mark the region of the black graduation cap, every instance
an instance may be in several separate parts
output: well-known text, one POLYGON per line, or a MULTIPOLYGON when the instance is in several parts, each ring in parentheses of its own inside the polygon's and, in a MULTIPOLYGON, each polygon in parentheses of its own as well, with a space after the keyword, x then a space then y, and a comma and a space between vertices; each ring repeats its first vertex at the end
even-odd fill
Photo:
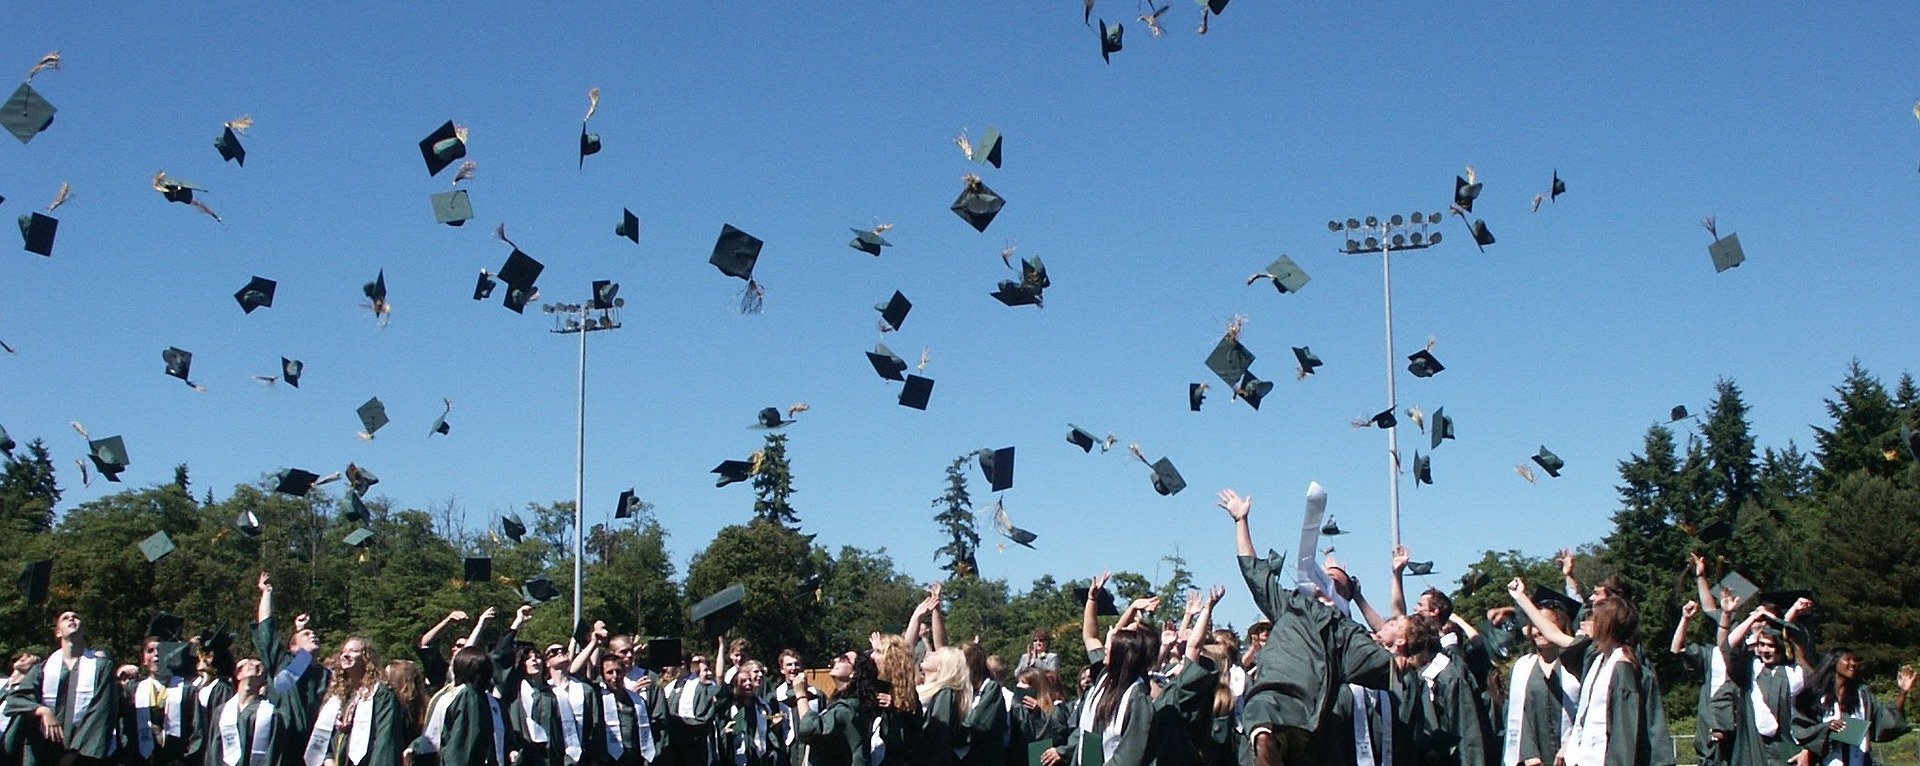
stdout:
POLYGON ((1261 401, 1274 387, 1273 382, 1260 380, 1249 373, 1242 380, 1235 390, 1237 397, 1249 404, 1254 410, 1258 411, 1261 401))
POLYGON ((1491 233, 1484 220, 1476 219, 1471 226, 1471 234, 1478 248, 1484 253, 1484 247, 1495 243, 1495 238, 1491 233))
POLYGON ((584 166, 584 157, 590 155, 598 153, 601 149, 601 141, 598 134, 588 132, 587 125, 584 120, 579 140, 579 168, 584 166))
POLYGON ((1338 525, 1336 520, 1333 516, 1329 515, 1324 522, 1321 528, 1321 534, 1328 536, 1336 536, 1344 533, 1338 525))
POLYGON ((1695 537, 1701 544, 1730 538, 1734 530, 1732 523, 1728 521, 1723 520, 1715 522, 1700 530, 1695 537))
POLYGON ((1477 569, 1470 569, 1459 579, 1462 595, 1470 595, 1488 582, 1489 578, 1487 574, 1477 569))
POLYGON ((1235 338, 1223 337, 1206 359, 1206 366, 1213 371, 1228 386, 1237 386, 1239 382, 1249 374, 1249 369, 1255 358, 1254 354, 1235 338))
POLYGON ((1325 363, 1307 347, 1291 347, 1296 357, 1299 372, 1302 377, 1314 374, 1316 369, 1325 363))
POLYGON ((0 426, 0 453, 10 455, 17 446, 16 442, 8 436, 3 426, 0 426))
POLYGON ((999 533, 1008 539, 1017 544, 1034 550, 1033 542, 1037 540, 1037 534, 1013 525, 1009 522, 999 526, 999 533))
POLYGON ((1392 409, 1387 409, 1375 414, 1365 421, 1363 425, 1371 425, 1383 429, 1394 428, 1397 424, 1397 419, 1392 409))
POLYGON ((1565 464, 1563 460, 1542 445, 1536 455, 1532 457, 1532 461, 1539 465, 1550 477, 1558 477, 1565 464))
POLYGON ((527 529, 524 523, 517 514, 507 514, 501 518, 502 532, 515 543, 520 542, 526 533, 527 529))
POLYGON ((192 352, 176 347, 170 347, 163 351, 162 358, 165 366, 164 371, 168 376, 178 378, 190 386, 198 386, 191 381, 192 352))
POLYGON ((364 495, 371 487, 380 482, 379 477, 351 462, 345 470, 344 474, 355 494, 364 495))
POLYGON ((53 560, 48 559, 30 563, 24 567, 17 581, 18 586, 24 595, 27 603, 33 606, 42 606, 46 603, 53 560))
POLYGON ((492 580, 492 561, 490 557, 465 557, 463 563, 463 579, 468 582, 486 582, 492 580))
POLYGON ((243 167, 246 156, 246 151, 232 122, 223 126, 223 134, 214 140, 213 144, 223 161, 232 161, 243 167))
POLYGON ((995 169, 1002 167, 1002 150, 1003 138, 999 130, 994 127, 989 127, 983 135, 980 142, 974 146, 970 159, 977 163, 991 164, 995 169))
POLYGON ((884 379, 898 381, 904 380, 903 372, 908 368, 907 362, 889 349, 883 344, 877 344, 874 350, 866 354, 876 373, 884 379))
POLYGON ((1044 296, 1041 291, 1021 283, 1010 280, 1003 280, 998 283, 994 292, 990 293, 991 297, 1009 307, 1016 307, 1028 305, 1043 305, 1044 296))
POLYGON ((1407 368, 1415 377, 1424 378, 1430 377, 1446 369, 1428 349, 1423 349, 1407 357, 1410 363, 1407 368))
POLYGON ((1220 15, 1228 4, 1230 0, 1207 0, 1207 5, 1213 15, 1220 15))
POLYGON ((614 517, 618 519, 631 517, 636 514, 638 503, 635 490, 629 487, 621 493, 618 499, 614 513, 614 517))
POLYGON ((154 614, 147 625, 145 636, 164 642, 179 642, 184 641, 184 619, 165 611, 161 611, 154 614))
POLYGON ((729 224, 724 224, 708 261, 725 275, 744 280, 752 281, 753 272, 764 243, 759 239, 729 224))
POLYGON ((561 594, 552 581, 548 578, 542 576, 523 581, 523 585, 519 592, 524 602, 531 605, 542 604, 559 598, 561 594))
POLYGON ((702 624, 703 633, 709 637, 724 634, 738 622, 744 611, 742 602, 747 592, 743 584, 736 583, 721 591, 705 598, 692 607, 690 615, 693 620, 702 624))
MULTIPOLYGON (((1534 588, 1531 594, 1531 599, 1537 607, 1543 610, 1550 610, 1559 612, 1570 621, 1580 612, 1580 603, 1561 592, 1543 585, 1539 585, 1534 588)), ((1524 626, 1526 618, 1524 611, 1516 615, 1524 626)))
POLYGON ((1079 427, 1070 424, 1070 432, 1065 439, 1070 443, 1081 448, 1085 453, 1089 453, 1096 443, 1097 439, 1093 434, 1079 427))
POLYGON ((457 128, 452 121, 448 121, 418 143, 430 177, 436 175, 454 162, 466 156, 466 148, 463 131, 457 128))
POLYGON ((783 419, 781 410, 776 407, 766 407, 759 411, 756 422, 756 427, 766 429, 775 429, 798 421, 783 419))
POLYGON ((1717 273, 1739 266, 1744 262, 1744 253, 1736 232, 1723 238, 1716 238, 1709 248, 1709 253, 1717 273))
POLYGON ((233 295, 245 314, 251 314, 256 308, 272 307, 277 285, 276 281, 255 275, 247 284, 233 295))
POLYGON ((1283 255, 1272 262, 1264 272, 1251 276, 1248 281, 1249 285, 1261 279, 1269 279, 1279 293, 1299 292, 1311 279, 1289 256, 1283 255))
POLYGON ((236 517, 234 523, 235 528, 248 538, 256 538, 260 536, 263 530, 256 514, 251 510, 243 510, 236 517))
MULTIPOLYGON (((1098 592, 1093 592, 1093 596, 1096 600, 1096 616, 1116 616, 1120 614, 1116 600, 1112 593, 1103 587, 1098 592)), ((1085 586, 1080 586, 1073 589, 1073 597, 1076 603, 1084 605, 1089 598, 1090 588, 1085 586)))
POLYGON ((377 273, 376 280, 363 284, 363 294, 377 310, 386 304, 388 295, 387 285, 384 280, 384 269, 380 269, 377 273))
POLYGON ((1434 570, 1434 562, 1430 561, 1424 562, 1419 562, 1409 561, 1406 565, 1405 571, 1409 574, 1420 576, 1424 576, 1431 575, 1434 570))
POLYGON ((234 636, 223 628, 214 628, 205 631, 194 637, 194 641, 199 645, 201 651, 210 652, 219 652, 231 650, 234 640, 234 636))
POLYGON ((990 223, 1004 207, 1005 200, 989 188, 976 176, 968 175, 965 179, 965 187, 949 208, 978 231, 984 232, 990 223))
POLYGON ((463 188, 430 195, 430 201, 435 220, 439 223, 457 227, 474 218, 473 210, 469 194, 463 188))
POLYGON ((1477 181, 1470 183, 1464 177, 1456 176, 1456 184, 1454 194, 1454 205, 1466 212, 1472 212, 1474 202, 1481 192, 1483 185, 1477 181))
POLYGON ((166 531, 161 530, 146 538, 139 544, 138 548, 149 563, 156 563, 177 549, 176 545, 166 531))
POLYGON ((1550 201, 1557 201, 1557 197, 1566 192, 1566 185, 1564 181, 1558 177, 1556 168, 1553 172, 1549 195, 1550 201))
POLYGON ((913 374, 908 374, 898 400, 900 405, 924 411, 927 407, 934 383, 932 379, 913 374))
POLYGON ((1207 383, 1190 383, 1188 394, 1190 411, 1199 412, 1204 401, 1207 383))
POLYGON ((725 460, 710 472, 720 476, 716 481, 716 487, 723 487, 733 483, 746 481, 755 473, 753 461, 725 460))
POLYGON ((363 427, 360 433, 362 439, 372 439, 377 431, 389 422, 384 405, 376 396, 357 408, 356 413, 363 427))
POLYGON ((890 247, 891 243, 875 230, 869 230, 851 229, 855 236, 848 244, 852 248, 876 256, 881 256, 882 248, 890 247))
POLYGON ((640 233, 640 222, 636 215, 628 209, 623 208, 622 221, 614 230, 616 235, 630 239, 633 243, 638 244, 640 233))
POLYGON ((57 219, 36 211, 19 216, 18 222, 23 238, 23 250, 40 255, 50 257, 59 223, 57 219))
POLYGON ((497 286, 497 284, 489 271, 482 269, 479 273, 473 294, 472 299, 476 301, 487 300, 497 286))
POLYGON ((1163 496, 1175 495, 1186 487, 1186 482, 1168 458, 1163 457, 1151 464, 1153 471, 1151 479, 1152 485, 1156 492, 1163 496))
POLYGON ((131 463, 122 437, 117 435, 89 442, 89 457, 98 472, 110 482, 119 482, 118 477, 131 463))
POLYGON ((1015 452, 1014 446, 997 449, 982 449, 977 452, 977 460, 982 473, 989 482, 991 491, 998 492, 1008 490, 1013 484, 1015 452))
POLYGON ((316 474, 302 469, 290 468, 282 472, 275 488, 276 492, 297 497, 304 497, 309 493, 320 477, 316 474))
POLYGON ((544 264, 515 247, 497 274, 498 280, 507 285, 509 289, 503 300, 503 305, 517 313, 523 313, 526 304, 537 292, 536 282, 544 269, 544 264))
POLYGON ((1413 462, 1414 476, 1416 480, 1416 485, 1421 484, 1433 485, 1431 471, 1430 456, 1422 455, 1416 450, 1413 462))
POLYGON ((22 143, 26 144, 35 136, 49 128, 57 109, 29 84, 24 81, 0 108, 0 123, 22 143))
POLYGON ((1431 418, 1430 437, 1430 449, 1436 449, 1443 440, 1455 439, 1454 421, 1451 417, 1444 414, 1444 406, 1435 410, 1431 418))
POLYGON ((1690 417, 1690 413, 1685 405, 1676 405, 1669 411, 1669 422, 1677 422, 1690 417))
POLYGON ((623 305, 625 301, 620 301, 617 297, 620 288, 620 284, 607 280, 596 280, 591 283, 592 298, 589 303, 589 308, 596 310, 609 310, 623 305))
POLYGON ((363 522, 370 518, 370 513, 361 495, 357 493, 349 492, 346 496, 348 503, 348 509, 341 514, 343 519, 350 522, 363 522))
POLYGON ((1116 22, 1111 28, 1102 18, 1099 22, 1100 50, 1103 62, 1110 64, 1110 54, 1123 50, 1124 24, 1116 22))
POLYGON ((655 638, 647 641, 643 655, 642 666, 650 670, 661 672, 669 668, 679 666, 683 657, 683 648, 681 640, 677 638, 655 638))
POLYGON ((896 290, 888 301, 875 306, 875 310, 881 313, 882 332, 899 330, 912 307, 912 303, 906 298, 902 292, 896 290))
POLYGON ((447 419, 450 409, 436 417, 435 421, 431 424, 428 436, 430 437, 435 434, 446 435, 450 434, 451 426, 447 419))
POLYGON ((300 379, 303 373, 304 366, 302 361, 281 357, 282 379, 290 386, 298 389, 300 379))

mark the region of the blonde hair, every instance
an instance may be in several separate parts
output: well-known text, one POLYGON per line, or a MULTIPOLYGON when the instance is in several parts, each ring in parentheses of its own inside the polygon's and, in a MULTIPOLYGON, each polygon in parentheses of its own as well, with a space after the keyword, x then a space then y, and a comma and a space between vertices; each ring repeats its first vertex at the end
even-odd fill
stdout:
POLYGON ((1219 642, 1203 645, 1199 651, 1220 669, 1212 706, 1212 714, 1216 717, 1228 715, 1234 709, 1235 700, 1231 687, 1231 674, 1227 671, 1231 653, 1227 645, 1219 642))
POLYGON ((892 702, 890 710, 903 713, 919 713, 920 699, 916 692, 917 672, 913 653, 902 635, 877 633, 870 635, 871 646, 882 656, 876 664, 882 689, 890 694, 892 702))
POLYGON ((942 689, 953 689, 959 712, 971 710, 973 684, 964 653, 959 648, 948 646, 934 650, 929 656, 935 663, 936 669, 931 680, 919 685, 916 690, 921 699, 929 700, 942 689))
POLYGON ((342 652, 350 644, 357 642, 365 648, 359 661, 357 677, 351 678, 337 668, 338 654, 330 658, 327 665, 331 671, 326 696, 338 696, 344 701, 371 691, 375 685, 383 681, 384 664, 371 641, 356 636, 347 638, 341 645, 342 652))
POLYGON ((395 660, 387 663, 383 673, 386 683, 394 693, 400 708, 408 720, 416 726, 425 726, 427 714, 428 684, 417 662, 402 660, 395 660))

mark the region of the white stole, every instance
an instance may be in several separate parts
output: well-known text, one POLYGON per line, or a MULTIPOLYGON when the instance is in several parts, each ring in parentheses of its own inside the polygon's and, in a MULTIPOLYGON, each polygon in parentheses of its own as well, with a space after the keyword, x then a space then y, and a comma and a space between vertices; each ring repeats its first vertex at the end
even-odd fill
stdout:
MULTIPOLYGON (((1872 734, 1870 730, 1858 746, 1844 745, 1840 752, 1827 761, 1826 766, 1864 766, 1872 740, 1872 734)), ((1854 717, 1865 718, 1868 712, 1866 694, 1862 688, 1856 692, 1859 696, 1857 698, 1854 717)), ((1849 717, 1841 711, 1838 699, 1830 709, 1831 720, 1844 720, 1849 717)), ((1871 720, 1867 723, 1871 727, 1871 720)))
MULTIPOLYGON (((97 650, 84 650, 75 663, 74 696, 68 726, 75 726, 93 699, 96 676, 100 665, 105 663, 104 655, 97 650)), ((65 674, 66 649, 62 648, 44 660, 40 692, 41 704, 46 707, 57 710, 60 681, 65 674)))
POLYGON ((1429 702, 1435 701, 1435 695, 1434 686, 1431 682, 1452 663, 1447 654, 1435 654, 1430 662, 1420 670, 1420 675, 1425 682, 1426 692, 1429 702))
POLYGON ((555 689, 562 727, 563 748, 569 762, 577 763, 584 753, 581 734, 581 728, 583 723, 585 702, 584 685, 577 681, 569 679, 562 689, 555 689))
POLYGON ((529 681, 523 680, 520 687, 518 705, 527 722, 527 737, 530 742, 538 744, 546 744, 549 740, 549 736, 544 726, 540 724, 533 712, 532 705, 533 698, 536 693, 536 689, 529 681))
POLYGON ((181 736, 181 711, 185 696, 184 679, 174 676, 164 685, 152 677, 142 679, 136 686, 133 702, 136 720, 137 747, 142 758, 150 758, 156 746, 156 737, 151 721, 151 707, 152 697, 156 689, 165 689, 166 698, 162 730, 168 737, 177 738, 181 736))
MULTIPOLYGON (((341 710, 345 703, 340 696, 329 696, 318 713, 304 753, 304 759, 307 766, 320 766, 325 761, 341 710)), ((372 693, 378 684, 362 690, 356 705, 349 735, 347 753, 347 764, 356 764, 364 761, 370 747, 373 712, 371 708, 372 693)))
MULTIPOLYGON (((237 723, 243 704, 241 696, 237 695, 223 705, 218 721, 222 762, 228 766, 236 766, 242 761, 237 723)), ((270 744, 273 707, 271 703, 262 698, 258 702, 253 723, 247 763, 265 766, 270 744)))
MULTIPOLYGON (((1103 731, 1098 732, 1103 753, 1102 763, 1110 761, 1121 741, 1130 702, 1147 687, 1144 679, 1136 679, 1124 692, 1113 717, 1103 731)), ((1084 751, 1087 733, 1095 733, 1096 712, 1102 689, 1095 686, 1083 706, 1079 729, 1079 741, 1075 751, 1075 766, 1084 763, 1084 751)))
POLYGON ((767 712, 760 708, 760 700, 756 697, 749 697, 743 708, 750 711, 755 723, 753 732, 741 733, 742 743, 733 753, 736 766, 744 766, 748 761, 750 756, 766 752, 768 743, 767 712))
POLYGON ((1348 684, 1353 701, 1353 734, 1357 766, 1373 766, 1392 763, 1392 738, 1393 718, 1390 696, 1384 691, 1374 690, 1355 684, 1348 684), (1372 738, 1372 726, 1369 714, 1374 709, 1381 711, 1381 751, 1376 754, 1372 738))
MULTIPOLYGON (((446 715, 453 701, 460 692, 468 690, 460 687, 447 687, 455 689, 454 693, 446 694, 435 700, 431 708, 423 736, 432 745, 432 752, 441 752, 446 715)), ((497 765, 506 766, 505 728, 498 699, 474 689, 470 690, 479 695, 488 704, 492 722, 492 740, 497 765)))
POLYGON ((1529 654, 1522 657, 1512 669, 1509 681, 1508 706, 1502 766, 1511 766, 1520 762, 1520 749, 1523 723, 1533 674, 1538 671, 1548 685, 1558 683, 1561 690, 1560 732, 1564 735, 1571 730, 1580 698, 1581 680, 1558 663, 1544 663, 1538 654, 1529 654))
MULTIPOLYGON (((602 692, 603 722, 609 733, 606 743, 606 750, 610 758, 617 760, 623 755, 627 747, 620 723, 616 691, 602 692)), ((651 730, 648 709, 644 700, 630 690, 623 688, 618 693, 625 694, 633 705, 637 725, 639 750, 644 760, 651 762, 657 757, 657 747, 651 730)))
POLYGON ((1610 689, 1616 666, 1625 660, 1624 648, 1614 648, 1590 670, 1582 685, 1581 699, 1575 724, 1568 737, 1571 743, 1566 760, 1568 766, 1604 766, 1609 738, 1608 726, 1610 699, 1610 689))

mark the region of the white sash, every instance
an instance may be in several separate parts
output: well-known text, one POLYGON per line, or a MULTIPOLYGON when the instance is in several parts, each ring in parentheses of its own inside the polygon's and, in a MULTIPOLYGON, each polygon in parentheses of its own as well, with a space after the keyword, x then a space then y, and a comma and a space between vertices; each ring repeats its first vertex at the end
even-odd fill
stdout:
MULTIPOLYGON (((886 745, 881 733, 883 716, 876 716, 871 727, 869 742, 870 750, 869 766, 881 766, 886 756, 886 745)), ((825 710, 812 712, 810 715, 825 715, 825 710)))
POLYGON ((536 689, 529 681, 522 680, 520 690, 518 704, 527 722, 527 737, 530 742, 538 744, 546 744, 549 740, 548 732, 539 722, 533 712, 532 705, 533 698, 536 693, 536 689))
POLYGON ((1603 766, 1607 753, 1609 733, 1608 728, 1611 684, 1616 666, 1624 661, 1624 649, 1617 648, 1612 650, 1590 670, 1582 685, 1582 692, 1575 725, 1570 732, 1571 745, 1566 760, 1568 766, 1603 766))
POLYGON ((1763 665, 1756 669, 1748 690, 1750 707, 1757 731, 1762 737, 1772 738, 1777 736, 1779 729, 1779 721, 1765 698, 1762 681, 1768 668, 1763 665))
MULTIPOLYGON (((608 691, 601 695, 603 707, 603 721, 610 734, 606 741, 606 749, 610 758, 617 760, 623 755, 626 749, 624 734, 620 725, 617 701, 614 692, 608 691)), ((629 690, 623 688, 619 691, 626 695, 634 708, 641 754, 643 759, 650 762, 657 756, 657 747, 651 730, 648 709, 643 699, 629 690)))
MULTIPOLYGON (((236 766, 242 761, 237 723, 239 711, 243 708, 242 698, 237 695, 223 705, 218 722, 221 745, 221 761, 228 766, 236 766)), ((268 753, 273 706, 264 699, 259 699, 255 714, 249 751, 249 764, 265 764, 268 753)))
POLYGON ((1435 693, 1434 686, 1431 682, 1451 664, 1451 659, 1445 654, 1435 654, 1433 658, 1420 672, 1420 676, 1428 683, 1424 684, 1429 701, 1435 701, 1435 693))
POLYGON ((1356 758, 1356 766, 1376 766, 1376 762, 1387 760, 1387 758, 1376 759, 1372 742, 1369 710, 1373 703, 1372 691, 1355 684, 1348 684, 1349 690, 1352 700, 1352 732, 1356 758))
POLYGON ((1720 647, 1715 646, 1710 649, 1711 652, 1708 665, 1707 692, 1709 696, 1717 692, 1728 680, 1728 675, 1724 653, 1720 647))
POLYGON ((424 727, 423 736, 432 747, 432 752, 439 752, 441 748, 446 714, 452 702, 459 692, 463 690, 461 686, 450 686, 452 692, 439 696, 432 701, 426 726, 424 727))
POLYGON ((748 702, 740 707, 750 712, 754 720, 754 731, 744 733, 736 732, 741 738, 740 746, 734 748, 732 753, 736 766, 744 766, 749 760, 750 756, 768 752, 768 733, 766 717, 766 711, 761 708, 758 698, 750 697, 748 702))
POLYGON ((680 680, 674 706, 676 715, 689 723, 693 723, 696 716, 696 705, 698 693, 702 683, 684 678, 680 680))
POLYGON ((564 750, 569 763, 577 763, 583 755, 581 732, 584 716, 584 706, 585 702, 584 685, 574 680, 568 680, 563 689, 557 690, 556 697, 560 711, 564 750))
MULTIPOLYGON (((99 666, 105 662, 104 655, 96 650, 84 650, 75 663, 74 698, 68 726, 77 726, 79 720, 92 701, 96 676, 99 666)), ((66 648, 62 648, 44 661, 40 694, 42 706, 57 710, 59 684, 65 673, 66 648)))
POLYGON ((343 702, 339 696, 328 696, 316 717, 303 756, 306 766, 321 766, 325 759, 336 726, 343 702))
MULTIPOLYGON (((1866 762, 1872 739, 1870 731, 1858 746, 1842 745, 1838 753, 1828 760, 1827 766, 1861 766, 1866 762)), ((1856 692, 1858 695, 1855 708, 1855 716, 1865 719, 1868 713, 1865 689, 1856 692)), ((1829 710, 1831 716, 1828 720, 1845 720, 1848 716, 1842 712, 1838 700, 1829 710)))
POLYGON ((1560 699, 1560 730, 1563 734, 1571 730, 1580 697, 1580 679, 1556 663, 1542 663, 1538 654, 1529 654, 1522 657, 1513 668, 1509 683, 1508 706, 1503 766, 1511 766, 1520 762, 1521 730, 1525 715, 1531 679, 1537 670, 1548 685, 1558 683, 1562 692, 1560 699))
MULTIPOLYGON (((1103 754, 1102 763, 1110 761, 1121 741, 1129 705, 1133 698, 1147 686, 1143 679, 1134 681, 1123 694, 1114 716, 1103 731, 1099 732, 1103 754)), ((1087 733, 1094 733, 1095 720, 1101 688, 1097 686, 1088 696, 1083 708, 1079 729, 1081 733, 1078 745, 1075 749, 1075 766, 1082 764, 1087 733)))
POLYGON ((276 673, 272 683, 274 691, 284 694, 290 690, 299 678, 303 676, 313 663, 312 653, 304 649, 294 653, 294 659, 287 667, 276 673))

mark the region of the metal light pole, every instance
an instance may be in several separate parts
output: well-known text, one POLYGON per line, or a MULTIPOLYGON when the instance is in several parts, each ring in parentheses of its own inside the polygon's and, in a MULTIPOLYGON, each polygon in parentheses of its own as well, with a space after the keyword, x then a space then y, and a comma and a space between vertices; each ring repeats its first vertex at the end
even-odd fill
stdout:
MULTIPOLYGON (((1351 217, 1344 222, 1328 221, 1328 229, 1337 234, 1345 231, 1346 239, 1341 252, 1351 255, 1381 254, 1383 272, 1384 332, 1387 412, 1397 410, 1396 385, 1397 358, 1394 344, 1391 269, 1391 254, 1395 251, 1424 249, 1438 244, 1442 238, 1440 231, 1428 232, 1430 226, 1439 226, 1445 219, 1441 213, 1425 214, 1416 212, 1406 217, 1396 214, 1385 220, 1370 215, 1363 221, 1351 217)), ((1399 457, 1396 426, 1388 427, 1389 463, 1390 536, 1393 548, 1400 547, 1399 457)))
POLYGON ((594 283, 593 298, 582 304, 544 304, 541 311, 554 316, 555 327, 550 331, 557 334, 577 334, 579 338, 579 356, 577 396, 576 453, 576 490, 575 494, 572 601, 573 624, 579 624, 582 617, 584 544, 584 475, 587 337, 590 332, 617 329, 621 326, 618 315, 625 301, 616 297, 619 287, 616 283, 600 281, 594 283))

